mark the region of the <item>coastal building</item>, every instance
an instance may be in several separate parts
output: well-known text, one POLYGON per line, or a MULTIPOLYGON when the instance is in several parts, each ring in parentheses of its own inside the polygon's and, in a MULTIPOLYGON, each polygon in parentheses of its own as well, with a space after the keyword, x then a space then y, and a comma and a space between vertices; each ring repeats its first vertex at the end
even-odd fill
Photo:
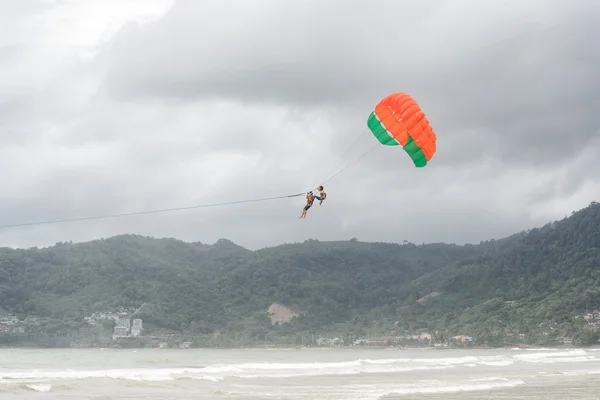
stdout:
POLYGON ((143 324, 142 319, 132 319, 126 318, 120 318, 117 322, 113 332, 113 340, 121 338, 126 338, 137 337, 141 336, 143 329, 143 324))
POLYGON ((117 327, 126 328, 128 332, 129 331, 131 324, 131 322, 129 318, 120 318, 117 322, 117 327))
POLYGON ((143 330, 142 323, 142 319, 133 319, 132 324, 133 322, 133 325, 131 329, 131 335, 135 337, 140 336, 143 330))

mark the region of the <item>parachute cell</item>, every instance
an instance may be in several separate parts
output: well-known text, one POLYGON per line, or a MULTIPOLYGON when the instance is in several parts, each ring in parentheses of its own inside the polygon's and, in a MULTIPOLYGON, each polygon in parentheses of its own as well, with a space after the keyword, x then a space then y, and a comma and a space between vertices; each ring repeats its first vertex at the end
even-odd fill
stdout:
POLYGON ((412 97, 404 93, 393 93, 380 101, 370 115, 367 122, 368 127, 381 144, 391 146, 401 145, 413 161, 416 167, 425 167, 436 151, 436 136, 425 115, 420 107, 412 97))

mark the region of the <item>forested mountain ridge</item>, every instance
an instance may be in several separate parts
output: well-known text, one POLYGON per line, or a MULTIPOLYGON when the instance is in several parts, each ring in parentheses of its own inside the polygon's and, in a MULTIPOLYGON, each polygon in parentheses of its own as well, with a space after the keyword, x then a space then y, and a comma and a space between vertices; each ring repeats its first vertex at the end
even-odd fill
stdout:
POLYGON ((0 249, 0 311, 22 316, 40 317, 41 323, 20 335, 36 342, 40 338, 72 336, 89 328, 83 318, 94 313, 126 308, 139 309, 137 317, 142 318, 148 332, 164 328, 191 337, 236 331, 248 338, 315 332, 359 335, 365 333, 396 334, 426 329, 439 332, 476 334, 488 341, 497 341, 514 332, 530 333, 543 341, 560 333, 575 335, 588 328, 577 324, 575 317, 600 306, 600 205, 593 203, 567 218, 500 240, 485 241, 477 245, 364 243, 356 240, 331 242, 310 241, 251 251, 223 239, 212 245, 128 235, 78 244, 62 243, 43 249, 0 249), (274 303, 284 304, 299 315, 289 323, 274 327, 265 311, 274 303))
POLYGON ((600 308, 600 204, 593 203, 587 207, 562 220, 509 237, 496 247, 482 252, 474 257, 458 261, 451 267, 423 276, 413 282, 409 286, 425 290, 433 290, 443 293, 418 311, 423 320, 443 320, 447 325, 475 331, 497 331, 504 332, 507 328, 524 333, 532 332, 540 341, 544 335, 553 340, 557 331, 571 336, 582 332, 582 326, 577 320, 583 314, 600 308))

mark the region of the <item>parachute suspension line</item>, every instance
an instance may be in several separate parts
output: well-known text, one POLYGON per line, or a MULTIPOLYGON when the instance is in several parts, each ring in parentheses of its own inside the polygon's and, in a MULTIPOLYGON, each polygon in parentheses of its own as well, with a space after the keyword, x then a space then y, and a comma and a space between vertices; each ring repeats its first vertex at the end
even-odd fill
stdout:
MULTIPOLYGON (((171 212, 195 209, 216 207, 240 204, 269 201, 304 196, 306 192, 280 196, 278 196, 215 203, 169 208, 122 213, 70 218, 29 222, 0 225, 0 229, 19 227, 42 225, 63 223, 92 220, 115 218, 139 215, 152 214, 171 212)), ((381 147, 377 142, 373 147, 364 153, 341 170, 320 184, 324 184, 331 181, 339 176, 352 167, 356 165, 370 153, 374 150, 381 147)), ((357 143, 360 138, 369 129, 366 129, 357 136, 344 152, 342 160, 331 172, 335 171, 345 160, 346 153, 357 143)))
POLYGON ((341 160, 325 175, 319 180, 315 182, 314 186, 324 183, 331 175, 337 169, 346 161, 347 154, 359 140, 363 135, 369 131, 368 127, 363 130, 363 131, 359 133, 351 143, 344 151, 340 156, 341 160))
POLYGON ((296 197, 305 195, 305 193, 298 193, 289 195, 243 200, 225 202, 190 206, 142 211, 114 214, 100 215, 96 216, 82 217, 63 219, 40 221, 34 222, 0 225, 0 229, 6 228, 19 227, 38 225, 62 223, 88 220, 113 218, 147 214, 152 214, 177 211, 202 208, 207 208, 255 202, 261 202, 296 197))
POLYGON ((352 167, 356 165, 361 161, 369 154, 375 150, 381 148, 381 147, 378 142, 375 145, 352 162, 341 170, 337 172, 337 173, 330 177, 325 181, 322 183, 324 184, 329 182, 343 174, 346 171, 352 167))

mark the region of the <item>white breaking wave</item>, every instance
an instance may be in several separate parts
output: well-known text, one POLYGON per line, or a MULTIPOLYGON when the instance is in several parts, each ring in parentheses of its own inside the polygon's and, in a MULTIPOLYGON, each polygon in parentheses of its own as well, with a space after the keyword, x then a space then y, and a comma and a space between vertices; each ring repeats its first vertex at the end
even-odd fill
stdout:
POLYGON ((600 370, 575 370, 573 371, 568 371, 560 373, 563 375, 570 376, 595 375, 600 375, 600 370))
POLYGON ((559 363, 600 362, 600 359, 582 349, 572 350, 511 353, 491 356, 476 356, 425 358, 358 359, 350 361, 330 362, 307 362, 283 363, 261 362, 230 364, 217 364, 204 367, 178 368, 145 368, 125 369, 79 370, 68 369, 60 370, 22 370, 0 371, 0 383, 13 382, 37 383, 41 381, 45 383, 57 380, 104 379, 113 379, 137 381, 171 381, 181 379, 191 379, 218 382, 224 379, 282 378, 371 374, 400 374, 415 371, 430 371, 459 368, 475 368, 481 366, 503 369, 517 363, 542 363, 546 364, 559 363))
POLYGON ((367 392, 353 399, 378 400, 384 396, 395 395, 431 394, 452 393, 467 391, 487 391, 499 388, 510 388, 525 384, 522 380, 514 380, 495 383, 453 384, 447 383, 447 382, 442 385, 430 386, 406 385, 405 387, 401 387, 389 390, 377 390, 371 393, 367 392))
POLYGON ((512 357, 518 360, 529 363, 566 363, 589 362, 600 362, 600 358, 594 356, 581 349, 573 349, 575 350, 562 351, 546 352, 512 355, 512 357))
POLYGON ((52 385, 48 384, 29 384, 25 386, 34 391, 41 392, 50 392, 52 388, 52 385))
POLYGON ((498 381, 509 381, 509 379, 500 377, 487 377, 485 378, 479 378, 469 379, 469 382, 479 382, 498 381))
POLYGON ((202 375, 203 368, 175 368, 171 369, 122 369, 100 370, 38 370, 3 372, 0 373, 0 382, 9 380, 27 382, 32 380, 36 381, 43 380, 73 380, 97 378, 120 379, 124 380, 145 381, 162 381, 173 380, 180 376, 184 376, 187 374, 193 374, 196 379, 217 380, 214 377, 202 375))
POLYGON ((523 348, 515 347, 517 348, 513 348, 510 350, 517 351, 547 351, 545 352, 552 351, 558 351, 561 349, 555 348, 523 348))
MULTIPOLYGON (((408 396, 416 394, 435 394, 452 393, 468 391, 488 391, 503 388, 510 388, 525 384, 522 380, 510 380, 499 378, 489 378, 489 381, 456 383, 436 381, 423 381, 413 384, 362 384, 327 386, 303 386, 271 387, 269 395, 274 398, 321 398, 325 392, 328 400, 379 400, 387 396, 408 396)), ((244 387, 244 391, 227 391, 226 394, 236 396, 255 396, 259 397, 265 395, 264 388, 256 387, 244 387)))

